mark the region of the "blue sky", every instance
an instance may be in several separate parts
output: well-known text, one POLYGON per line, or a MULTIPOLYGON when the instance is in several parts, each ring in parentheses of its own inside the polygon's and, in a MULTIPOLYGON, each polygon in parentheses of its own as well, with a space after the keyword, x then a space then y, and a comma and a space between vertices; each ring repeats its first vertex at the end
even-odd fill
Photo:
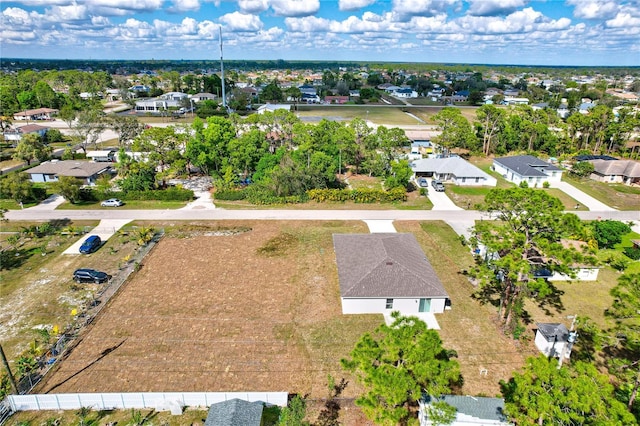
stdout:
POLYGON ((219 59, 218 32, 222 26, 225 59, 345 60, 378 62, 385 61, 549 65, 640 65, 640 0, 257 0, 2 0, 0 19, 0 53, 1 57, 69 59, 219 59))

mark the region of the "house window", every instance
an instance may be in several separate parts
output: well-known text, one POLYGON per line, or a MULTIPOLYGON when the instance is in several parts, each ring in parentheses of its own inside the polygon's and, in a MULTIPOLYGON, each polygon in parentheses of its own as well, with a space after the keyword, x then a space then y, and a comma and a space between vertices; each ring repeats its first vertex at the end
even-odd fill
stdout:
POLYGON ((480 179, 481 178, 477 177, 475 179, 475 183, 479 183, 480 179))
POLYGON ((393 307, 393 299, 386 299, 386 307, 384 308, 388 309, 392 309, 393 307))
POLYGON ((465 183, 466 181, 466 177, 463 177, 462 179, 462 183, 465 183))

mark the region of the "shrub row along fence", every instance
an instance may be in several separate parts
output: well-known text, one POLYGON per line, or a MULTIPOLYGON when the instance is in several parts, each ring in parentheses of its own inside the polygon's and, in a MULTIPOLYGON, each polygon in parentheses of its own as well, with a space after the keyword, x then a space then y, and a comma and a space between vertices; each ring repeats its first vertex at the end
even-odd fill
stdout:
POLYGON ((142 260, 164 235, 164 230, 159 230, 146 245, 137 250, 128 262, 120 267, 120 271, 99 291, 85 308, 79 311, 75 321, 59 335, 55 343, 49 348, 45 355, 38 359, 38 368, 20 379, 18 383, 18 393, 23 394, 29 393, 55 365, 61 359, 74 347, 81 330, 92 322, 122 286, 130 275, 138 268, 142 260))
POLYGON ((387 190, 369 188, 355 189, 314 189, 307 191, 304 196, 284 197, 273 197, 275 196, 257 198, 253 192, 248 189, 218 191, 214 193, 214 198, 218 200, 230 201, 247 200, 255 204, 285 203, 288 204, 305 202, 309 200, 319 202, 344 202, 351 201, 357 203, 380 203, 406 201, 407 197, 405 188, 399 187, 387 190))
POLYGON ((76 410, 85 407, 97 410, 128 409, 153 409, 157 411, 169 411, 176 408, 181 412, 183 407, 208 407, 213 404, 237 398, 243 400, 251 402, 264 402, 272 405, 287 406, 288 392, 149 392, 147 393, 92 393, 13 395, 8 396, 5 401, 13 411, 68 410, 76 410))

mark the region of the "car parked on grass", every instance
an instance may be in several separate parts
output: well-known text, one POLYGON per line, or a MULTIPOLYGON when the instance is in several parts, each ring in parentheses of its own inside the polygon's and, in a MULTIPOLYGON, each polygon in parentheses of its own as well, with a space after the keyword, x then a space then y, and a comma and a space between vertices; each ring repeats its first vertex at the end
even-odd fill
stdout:
POLYGON ((86 268, 81 268, 74 271, 73 276, 74 281, 79 283, 86 282, 93 282, 97 284, 106 282, 112 277, 104 272, 92 269, 86 268))
POLYGON ((438 192, 443 192, 445 191, 445 187, 443 183, 439 180, 435 180, 434 178, 431 183, 432 187, 438 192))
POLYGON ((121 200, 113 198, 101 202, 101 206, 104 207, 119 207, 125 204, 121 201, 121 200))
POLYGON ((84 241, 79 250, 80 253, 85 254, 89 254, 97 250, 100 246, 102 242, 99 236, 95 235, 91 235, 84 241))
POLYGON ((423 187, 428 187, 428 182, 426 178, 419 178, 418 180, 418 184, 419 186, 425 188, 423 187))

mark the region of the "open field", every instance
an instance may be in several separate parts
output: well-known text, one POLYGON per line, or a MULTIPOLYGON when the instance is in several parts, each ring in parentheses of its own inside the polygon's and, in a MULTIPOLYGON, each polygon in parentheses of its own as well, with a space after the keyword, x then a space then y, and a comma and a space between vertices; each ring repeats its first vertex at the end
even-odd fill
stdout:
POLYGON ((335 121, 350 121, 356 118, 366 119, 376 124, 389 126, 410 125, 418 125, 422 123, 404 112, 402 108, 396 107, 387 107, 378 105, 362 106, 327 106, 323 107, 299 106, 296 113, 302 120, 314 118, 318 120, 325 119, 335 121))
MULTIPOLYGON (((143 263, 142 267, 90 327, 78 345, 41 387, 41 391, 54 392, 209 390, 251 390, 299 392, 324 397, 326 393, 326 374, 342 377, 339 359, 346 356, 361 334, 376 327, 382 320, 380 315, 341 316, 337 277, 331 237, 334 232, 368 232, 363 223, 330 222, 317 224, 280 222, 243 224, 234 222, 225 226, 221 224, 193 225, 190 231, 169 232, 143 263), (99 355, 111 351, 105 358, 99 355)), ((346 390, 352 393, 358 388, 355 383, 346 390)))

